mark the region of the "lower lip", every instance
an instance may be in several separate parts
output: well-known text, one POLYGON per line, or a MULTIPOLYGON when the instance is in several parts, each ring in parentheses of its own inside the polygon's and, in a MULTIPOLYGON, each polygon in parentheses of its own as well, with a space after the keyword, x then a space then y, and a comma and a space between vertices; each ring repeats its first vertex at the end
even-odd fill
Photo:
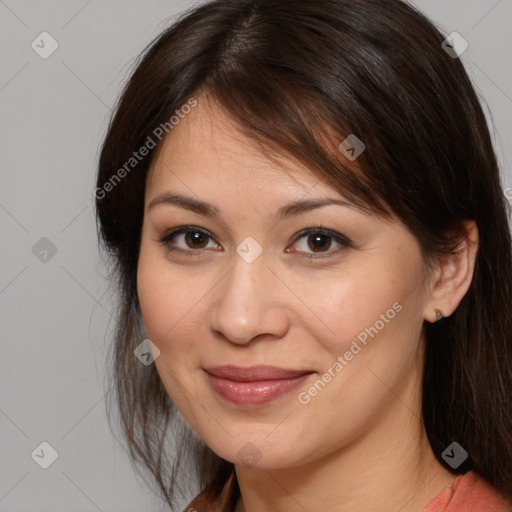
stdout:
POLYGON ((250 382, 238 382, 223 378, 217 377, 207 373, 210 382, 216 393, 230 402, 237 405, 256 406, 263 405, 273 401, 279 397, 290 392, 301 384, 311 374, 307 374, 292 378, 275 380, 266 380, 250 382))

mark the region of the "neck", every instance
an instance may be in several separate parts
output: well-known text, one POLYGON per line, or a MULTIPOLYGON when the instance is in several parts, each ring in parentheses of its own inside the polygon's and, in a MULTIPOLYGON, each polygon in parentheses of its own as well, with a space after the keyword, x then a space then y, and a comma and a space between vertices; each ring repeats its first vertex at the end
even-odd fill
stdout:
POLYGON ((347 445, 323 458, 298 467, 286 468, 264 468, 235 466, 241 497, 236 510, 246 512, 257 512, 263 510, 270 512, 303 512, 307 510, 329 510, 333 512, 356 512, 400 510, 411 512, 421 511, 436 495, 453 483, 456 476, 444 469, 433 454, 421 419, 421 410, 416 381, 404 385, 393 402, 393 406, 384 411, 374 427, 347 445))

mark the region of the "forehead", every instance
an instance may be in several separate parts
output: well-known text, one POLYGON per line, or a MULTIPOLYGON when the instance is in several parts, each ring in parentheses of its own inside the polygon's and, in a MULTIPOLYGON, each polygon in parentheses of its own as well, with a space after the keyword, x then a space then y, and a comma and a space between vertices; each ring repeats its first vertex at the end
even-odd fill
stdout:
POLYGON ((312 197, 321 197, 327 194, 340 196, 328 184, 324 183, 309 169, 293 158, 272 154, 249 136, 245 135, 225 110, 207 97, 201 95, 196 106, 175 125, 163 141, 149 172, 146 189, 148 194, 166 187, 176 186, 182 190, 211 194, 217 192, 238 190, 242 194, 253 194, 263 191, 274 196, 282 195, 286 197, 307 194, 312 197))

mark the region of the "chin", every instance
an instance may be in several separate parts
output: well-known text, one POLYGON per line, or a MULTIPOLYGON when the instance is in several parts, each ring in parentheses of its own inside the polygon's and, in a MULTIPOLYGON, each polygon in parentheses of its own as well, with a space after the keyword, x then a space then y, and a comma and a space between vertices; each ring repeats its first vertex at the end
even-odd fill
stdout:
POLYGON ((301 466, 305 462, 306 454, 298 453, 296 443, 291 446, 284 446, 281 442, 277 444, 269 442, 269 439, 265 439, 266 433, 260 436, 231 438, 229 444, 219 445, 211 444, 210 447, 218 456, 234 464, 238 467, 272 470, 301 466))

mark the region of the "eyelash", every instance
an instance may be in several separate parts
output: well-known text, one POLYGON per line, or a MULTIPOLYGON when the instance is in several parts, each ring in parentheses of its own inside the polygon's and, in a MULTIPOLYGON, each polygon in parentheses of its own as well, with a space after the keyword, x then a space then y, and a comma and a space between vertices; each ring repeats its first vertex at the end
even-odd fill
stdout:
MULTIPOLYGON (((342 247, 336 250, 329 250, 325 252, 313 253, 304 253, 308 255, 306 257, 303 252, 297 251, 301 256, 307 259, 324 258, 340 252, 346 248, 351 247, 351 241, 344 236, 334 231, 320 227, 315 228, 308 228, 300 231, 293 240, 293 244, 308 235, 313 234, 318 234, 332 238, 335 242, 339 243, 342 247)), ((201 253, 206 249, 183 249, 169 246, 172 239, 181 234, 185 234, 190 232, 194 232, 200 233, 208 237, 213 239, 212 235, 203 229, 192 226, 183 226, 172 231, 161 238, 160 243, 166 247, 170 251, 183 253, 193 257, 201 256, 201 253)))

